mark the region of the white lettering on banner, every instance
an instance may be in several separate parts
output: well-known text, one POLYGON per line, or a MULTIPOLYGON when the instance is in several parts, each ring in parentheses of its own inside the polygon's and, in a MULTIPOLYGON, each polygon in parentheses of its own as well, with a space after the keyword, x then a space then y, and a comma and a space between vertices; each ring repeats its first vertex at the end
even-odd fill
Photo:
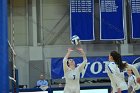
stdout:
POLYGON ((71 11, 72 13, 77 12, 81 13, 86 12, 92 12, 92 0, 71 0, 71 11))
POLYGON ((117 12, 118 7, 115 0, 101 0, 101 12, 117 12))
POLYGON ((81 78, 83 78, 87 69, 87 68, 90 63, 87 63, 83 71, 82 70, 82 74, 81 78))
POLYGON ((140 13, 140 0, 131 0, 131 5, 132 13, 140 13))
POLYGON ((97 74, 101 72, 102 71, 102 67, 103 67, 101 63, 97 61, 98 62, 93 62, 90 68, 90 70, 93 74, 97 74), (95 69, 94 70, 96 63, 98 67, 98 70, 96 72, 95 69))
MULTIPOLYGON (((98 61, 94 62, 91 64, 91 62, 88 62, 85 67, 84 70, 82 71, 82 76, 81 76, 82 79, 84 76, 86 72, 89 64, 91 64, 90 70, 92 74, 98 74, 101 73, 101 70, 104 75, 104 73, 107 73, 106 68, 109 63, 109 61, 104 61, 102 62, 103 64, 101 64, 101 62, 98 61), (95 65, 99 67, 97 67, 98 68, 97 71, 95 71, 95 65), (102 70, 103 70, 103 71, 102 70)), ((77 64, 79 66, 81 63, 80 64, 77 64)))
MULTIPOLYGON (((86 65, 82 71, 82 75, 81 78, 83 78, 87 69, 87 68, 90 63, 87 62, 86 65)), ((78 66, 82 63, 78 64, 76 65, 78 66)))

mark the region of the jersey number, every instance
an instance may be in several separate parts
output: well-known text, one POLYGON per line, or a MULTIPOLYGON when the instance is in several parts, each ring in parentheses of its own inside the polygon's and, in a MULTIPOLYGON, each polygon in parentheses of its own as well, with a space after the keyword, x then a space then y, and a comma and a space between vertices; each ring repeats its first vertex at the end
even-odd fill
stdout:
POLYGON ((75 75, 73 75, 73 80, 75 80, 75 75))

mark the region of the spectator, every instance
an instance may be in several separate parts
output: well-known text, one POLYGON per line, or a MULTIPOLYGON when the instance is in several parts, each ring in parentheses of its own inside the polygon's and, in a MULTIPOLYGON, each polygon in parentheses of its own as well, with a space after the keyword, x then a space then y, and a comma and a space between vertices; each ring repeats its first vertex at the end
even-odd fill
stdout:
POLYGON ((38 87, 45 91, 48 87, 48 83, 45 79, 44 75, 42 73, 40 76, 40 80, 37 81, 37 87, 38 87))

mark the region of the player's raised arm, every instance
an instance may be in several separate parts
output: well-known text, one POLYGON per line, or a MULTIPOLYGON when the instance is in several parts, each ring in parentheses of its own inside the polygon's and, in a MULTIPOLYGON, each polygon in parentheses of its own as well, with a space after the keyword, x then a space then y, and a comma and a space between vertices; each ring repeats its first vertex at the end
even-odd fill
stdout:
POLYGON ((140 77, 140 75, 138 71, 134 65, 128 64, 127 63, 127 68, 130 69, 132 69, 133 72, 137 78, 140 77))
POLYGON ((132 70, 135 76, 136 76, 136 80, 139 85, 140 83, 140 75, 138 71, 134 65, 128 64, 127 63, 127 68, 132 70))
POLYGON ((68 50, 63 60, 63 67, 64 73, 67 71, 68 67, 67 62, 70 55, 73 50, 71 49, 73 48, 68 48, 68 50))
POLYGON ((81 48, 77 48, 78 52, 79 50, 83 58, 83 62, 79 65, 79 70, 81 73, 84 68, 87 62, 87 58, 85 53, 83 49, 81 48))

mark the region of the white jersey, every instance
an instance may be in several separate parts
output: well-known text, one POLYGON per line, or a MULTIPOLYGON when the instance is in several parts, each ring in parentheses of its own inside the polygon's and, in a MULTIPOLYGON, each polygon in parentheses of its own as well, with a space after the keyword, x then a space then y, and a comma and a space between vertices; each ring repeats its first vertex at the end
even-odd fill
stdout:
MULTIPOLYGON (((74 69, 72 69, 68 67, 67 71, 64 73, 64 75, 66 82, 64 90, 64 93, 80 93, 80 86, 79 82, 80 78, 80 74, 84 68, 80 68, 85 66, 82 65, 86 65, 87 60, 85 60, 81 63, 83 64, 81 64, 77 67, 74 69)), ((67 59, 65 57, 63 60, 63 65, 67 63, 67 59)))
POLYGON ((135 90, 135 88, 137 84, 136 81, 136 77, 134 75, 130 75, 128 78, 128 87, 132 87, 133 89, 134 92, 135 90))
MULTIPOLYGON (((136 78, 139 77, 140 77, 140 75, 138 71, 134 65, 128 64, 126 69, 126 71, 128 67, 128 69, 132 69, 132 70, 134 74, 135 75, 133 75, 135 80, 136 84, 134 87, 135 91, 136 90, 140 89, 140 84, 136 82, 136 78)), ((134 80, 132 79, 133 77, 132 78, 131 76, 131 80, 134 80)))
POLYGON ((117 92, 119 87, 120 88, 122 89, 120 90, 128 90, 128 87, 126 81, 125 83, 124 75, 124 71, 120 71, 120 70, 116 64, 114 63, 116 62, 109 62, 109 64, 107 68, 107 73, 111 81, 111 85, 113 89, 113 93, 117 92))

